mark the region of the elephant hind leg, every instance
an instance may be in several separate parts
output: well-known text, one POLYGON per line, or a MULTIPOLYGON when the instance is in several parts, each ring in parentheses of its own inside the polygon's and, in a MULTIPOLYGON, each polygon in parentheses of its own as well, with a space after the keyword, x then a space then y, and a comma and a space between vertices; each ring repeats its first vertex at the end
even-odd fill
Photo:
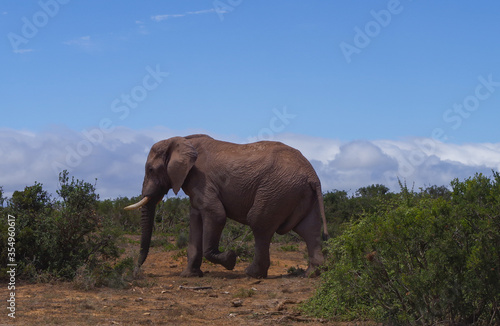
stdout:
POLYGON ((319 212, 318 210, 313 208, 299 224, 295 226, 293 230, 305 240, 307 247, 309 258, 309 265, 305 275, 308 277, 314 277, 319 275, 319 271, 318 267, 324 263, 324 257, 322 252, 321 233, 321 220, 319 212))
POLYGON ((259 279, 262 278, 267 278, 268 272, 270 265, 270 252, 269 254, 270 243, 273 233, 268 230, 257 230, 253 230, 255 241, 255 253, 253 261, 246 269, 245 272, 248 276, 259 279))

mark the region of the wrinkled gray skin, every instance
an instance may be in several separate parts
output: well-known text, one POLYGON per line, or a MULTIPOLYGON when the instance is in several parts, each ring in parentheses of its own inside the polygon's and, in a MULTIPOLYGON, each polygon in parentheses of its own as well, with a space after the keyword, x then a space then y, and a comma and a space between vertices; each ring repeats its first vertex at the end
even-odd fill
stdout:
POLYGON ((191 205, 189 243, 187 251, 188 257, 188 267, 180 274, 186 277, 203 276, 201 269, 202 257, 222 265, 229 270, 234 268, 237 256, 233 251, 219 252, 219 242, 227 217, 249 226, 253 232, 255 239, 255 255, 252 263, 246 270, 246 274, 255 278, 266 278, 270 263, 269 248, 271 239, 274 233, 283 234, 293 230, 306 241, 309 257, 309 264, 306 274, 315 276, 319 273, 317 268, 324 260, 321 250, 321 227, 323 222, 324 231, 323 237, 327 237, 326 224, 320 182, 317 175, 308 160, 298 151, 282 143, 266 141, 243 145, 215 140, 207 135, 194 135, 186 137, 174 137, 154 144, 147 159, 142 194, 143 198, 148 196, 150 201, 143 207, 141 225, 142 229, 140 254, 137 268, 142 265, 148 254, 151 238, 156 205, 171 188, 176 195, 181 188, 189 196, 191 205))

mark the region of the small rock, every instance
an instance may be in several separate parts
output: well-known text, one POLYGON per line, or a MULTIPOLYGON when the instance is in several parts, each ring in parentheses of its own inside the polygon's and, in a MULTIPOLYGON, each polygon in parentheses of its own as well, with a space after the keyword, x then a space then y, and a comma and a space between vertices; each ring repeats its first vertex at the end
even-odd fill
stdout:
POLYGON ((279 303, 276 308, 277 311, 283 311, 285 308, 285 304, 283 303, 279 303))
POLYGON ((300 303, 300 301, 291 299, 286 299, 281 302, 280 301, 276 307, 277 312, 278 311, 282 311, 287 309, 286 308, 285 305, 290 304, 295 304, 300 303))
POLYGON ((137 302, 141 302, 144 300, 142 299, 144 298, 140 297, 134 300, 137 302))
POLYGON ((232 306, 235 307, 241 307, 243 305, 243 301, 241 300, 236 300, 232 301, 232 306))

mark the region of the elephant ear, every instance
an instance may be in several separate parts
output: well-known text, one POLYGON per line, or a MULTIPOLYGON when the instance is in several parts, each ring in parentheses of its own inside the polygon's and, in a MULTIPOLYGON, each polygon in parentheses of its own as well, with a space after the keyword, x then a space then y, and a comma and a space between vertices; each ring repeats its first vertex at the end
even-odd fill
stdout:
POLYGON ((176 142, 172 144, 172 148, 170 152, 170 158, 167 164, 167 174, 170 179, 173 190, 176 195, 181 188, 189 172, 193 166, 197 158, 198 154, 196 150, 189 141, 184 138, 179 138, 176 142))

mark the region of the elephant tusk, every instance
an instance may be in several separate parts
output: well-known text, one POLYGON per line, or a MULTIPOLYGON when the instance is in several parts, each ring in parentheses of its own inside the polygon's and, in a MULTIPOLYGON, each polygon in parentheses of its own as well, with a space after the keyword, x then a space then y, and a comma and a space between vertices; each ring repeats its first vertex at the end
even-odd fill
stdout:
POLYGON ((145 205, 149 202, 150 198, 146 196, 140 201, 134 204, 128 206, 123 209, 127 210, 131 210, 138 209, 145 205))

